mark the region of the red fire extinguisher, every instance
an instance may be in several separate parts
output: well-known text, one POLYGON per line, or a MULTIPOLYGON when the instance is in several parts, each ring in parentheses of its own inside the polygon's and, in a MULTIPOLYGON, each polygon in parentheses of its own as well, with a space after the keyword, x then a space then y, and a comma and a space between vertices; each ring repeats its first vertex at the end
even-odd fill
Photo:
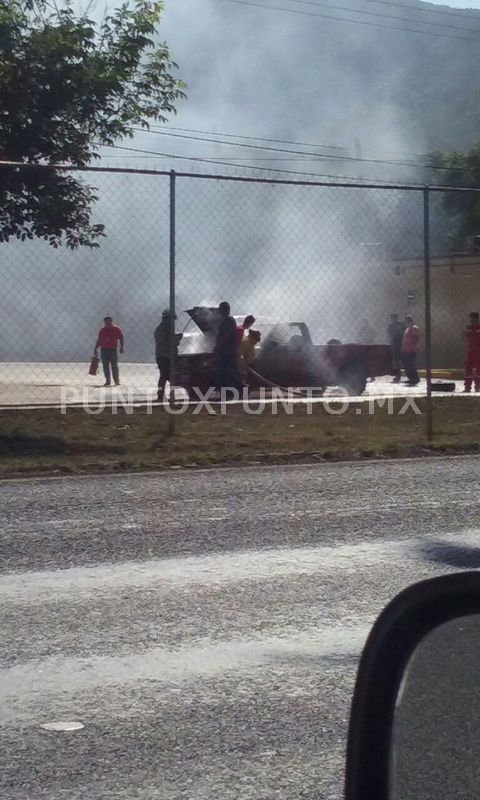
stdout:
POLYGON ((99 359, 97 355, 95 354, 91 359, 89 370, 89 375, 93 375, 93 376, 97 375, 99 367, 99 359))

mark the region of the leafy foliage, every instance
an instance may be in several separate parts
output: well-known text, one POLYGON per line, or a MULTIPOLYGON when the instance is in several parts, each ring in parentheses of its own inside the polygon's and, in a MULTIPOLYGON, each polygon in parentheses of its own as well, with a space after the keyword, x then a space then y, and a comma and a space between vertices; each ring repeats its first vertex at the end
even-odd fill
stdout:
MULTIPOLYGON (((467 236, 480 235, 480 192, 466 192, 448 192, 442 193, 442 202, 448 228, 445 232, 455 249, 464 250, 467 236)), ((448 153, 435 152, 429 156, 429 165, 435 168, 435 174, 431 174, 431 183, 457 187, 480 188, 480 143, 471 150, 464 153, 455 151, 448 153), (445 172, 437 171, 442 168, 445 172)))
POLYGON ((60 8, 50 6, 47 0, 0 0, 0 160, 31 165, 50 165, 45 169, 5 166, 0 168, 0 241, 42 237, 57 247, 64 241, 73 249, 81 245, 98 246, 97 239, 104 234, 104 226, 90 223, 95 190, 73 174, 59 168, 60 163, 84 168, 97 157, 99 145, 112 145, 120 138, 133 136, 134 126, 148 127, 149 120, 165 121, 168 114, 175 111, 175 102, 183 96, 183 84, 172 73, 177 65, 172 61, 166 44, 155 45, 154 38, 163 8, 163 3, 149 0, 136 0, 133 6, 126 3, 97 23, 84 14, 77 15, 69 2, 60 8))

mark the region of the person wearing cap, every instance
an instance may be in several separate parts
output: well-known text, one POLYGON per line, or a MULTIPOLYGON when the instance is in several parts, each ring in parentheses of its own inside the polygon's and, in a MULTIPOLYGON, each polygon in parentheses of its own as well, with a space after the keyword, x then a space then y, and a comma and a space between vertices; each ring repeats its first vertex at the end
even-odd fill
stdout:
MULTIPOLYGON (((157 399, 163 402, 166 382, 170 380, 170 323, 171 317, 169 309, 165 309, 162 313, 162 320, 155 330, 154 335, 156 362, 159 369, 159 377, 157 399)), ((175 334, 175 354, 177 354, 178 345, 182 337, 182 334, 175 334)))

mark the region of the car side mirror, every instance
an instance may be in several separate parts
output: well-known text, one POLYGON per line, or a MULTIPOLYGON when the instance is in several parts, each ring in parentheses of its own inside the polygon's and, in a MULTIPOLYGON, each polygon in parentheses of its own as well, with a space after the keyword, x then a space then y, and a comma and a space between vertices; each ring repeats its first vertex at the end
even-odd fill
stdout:
POLYGON ((472 800, 479 795, 480 772, 480 572, 463 572, 422 582, 406 589, 387 606, 373 627, 361 657, 352 704, 348 739, 345 793, 346 800, 438 800, 444 797, 450 800, 472 800))

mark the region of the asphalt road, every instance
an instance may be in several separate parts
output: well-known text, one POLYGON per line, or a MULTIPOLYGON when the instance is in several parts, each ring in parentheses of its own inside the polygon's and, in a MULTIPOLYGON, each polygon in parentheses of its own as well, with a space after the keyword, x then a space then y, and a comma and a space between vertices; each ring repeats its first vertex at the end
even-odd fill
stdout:
POLYGON ((350 697, 359 653, 374 617, 397 591, 415 580, 463 568, 480 567, 478 458, 446 459, 172 473, 160 475, 21 481, 0 484, 1 533, 0 618, 0 796, 8 800, 253 800, 340 799, 350 697), (41 725, 64 720, 82 722, 83 729, 67 732, 46 731, 41 725))

